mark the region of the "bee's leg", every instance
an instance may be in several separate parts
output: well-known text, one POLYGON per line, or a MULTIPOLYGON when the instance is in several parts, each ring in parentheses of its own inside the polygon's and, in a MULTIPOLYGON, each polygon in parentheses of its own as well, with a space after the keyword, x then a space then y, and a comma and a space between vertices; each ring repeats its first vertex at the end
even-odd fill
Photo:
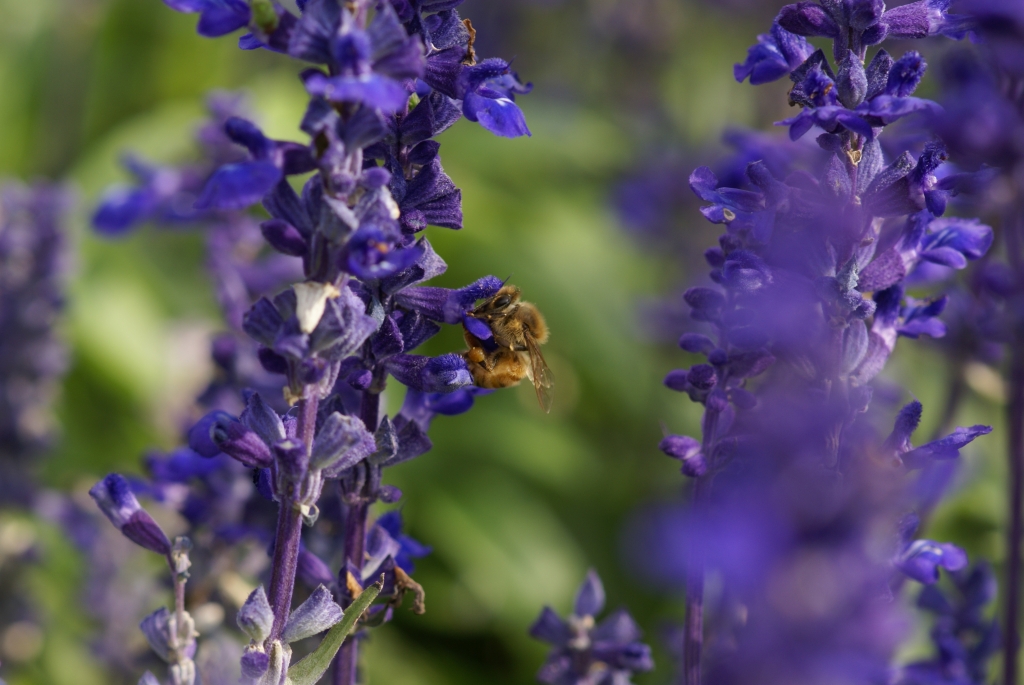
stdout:
POLYGON ((479 387, 500 389, 516 385, 527 375, 527 368, 521 361, 517 355, 502 355, 494 359, 493 370, 486 371, 480 370, 479 378, 474 370, 474 380, 479 387))

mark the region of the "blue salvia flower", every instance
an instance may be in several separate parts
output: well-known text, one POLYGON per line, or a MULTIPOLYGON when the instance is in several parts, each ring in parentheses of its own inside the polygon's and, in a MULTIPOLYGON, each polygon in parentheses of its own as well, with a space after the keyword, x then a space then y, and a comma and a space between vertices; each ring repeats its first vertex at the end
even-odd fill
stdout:
MULTIPOLYGON (((280 378, 285 404, 249 390, 244 409, 230 408, 223 398, 244 379, 231 377, 234 351, 228 343, 214 349, 227 378, 201 398, 212 410, 189 430, 189 450, 151 460, 154 493, 170 496, 185 481, 198 493, 179 507, 194 526, 217 525, 217 537, 261 539, 269 533, 257 516, 227 514, 210 500, 240 473, 223 462, 226 457, 253 471, 258 494, 279 504, 271 576, 265 598, 269 627, 254 638, 241 663, 247 678, 276 683, 285 678, 291 658, 290 641, 299 638, 293 623, 308 612, 290 608, 295 579, 305 579, 347 606, 363 587, 383 576, 383 604, 372 608, 362 620, 367 627, 386 621, 406 593, 414 593, 413 610, 423 611, 423 590, 409 575, 411 559, 430 550, 403 535, 395 515, 371 524, 367 508, 376 501, 395 502, 402 493, 383 483, 383 469, 423 454, 432 447, 426 433, 433 415, 468 411, 478 393, 461 354, 424 357, 412 352, 445 324, 465 324, 476 300, 492 295, 502 284, 493 276, 454 292, 422 284, 445 271, 446 265, 420 233, 429 225, 462 228, 461 193, 442 168, 435 137, 464 116, 499 135, 513 137, 530 133, 513 97, 528 92, 503 60, 476 61, 473 28, 454 11, 459 2, 361 3, 315 0, 300 3, 300 17, 267 0, 248 5, 212 2, 167 2, 175 10, 200 13, 199 33, 213 36, 247 26, 239 47, 278 51, 313 65, 300 75, 310 99, 301 127, 309 142, 273 141, 246 117, 225 110, 219 120, 223 134, 197 173, 138 172, 139 186, 107 197, 95 223, 115 232, 146 219, 180 218, 213 224, 251 221, 244 210, 259 201, 271 216, 259 229, 272 250, 301 263, 305 280, 257 299, 237 323, 258 346, 257 357, 265 373, 280 378), (380 415, 380 398, 389 376, 409 387, 404 408, 394 418, 380 415), (314 530, 303 540, 302 525, 312 526, 322 513, 344 531, 344 550, 332 550, 314 530), (326 480, 338 480, 341 508, 318 506, 326 480), (192 194, 191 215, 166 214, 184 195, 192 194), (327 569, 339 551, 343 558, 336 582, 327 569), (315 172, 298 191, 288 177, 315 172)), ((354 682, 358 643, 350 639, 342 650, 337 668, 342 682, 354 682)), ((232 236, 226 233, 218 248, 229 249, 232 236)))

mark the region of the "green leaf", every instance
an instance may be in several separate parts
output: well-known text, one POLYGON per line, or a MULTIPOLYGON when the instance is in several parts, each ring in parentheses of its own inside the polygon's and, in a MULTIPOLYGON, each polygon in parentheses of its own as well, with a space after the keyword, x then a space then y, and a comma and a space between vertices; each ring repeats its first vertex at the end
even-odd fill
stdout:
POLYGON ((379 594, 383 584, 383 578, 376 583, 366 588, 354 602, 345 611, 342 620, 329 630, 315 651, 289 668, 288 673, 288 680, 295 685, 315 685, 324 674, 346 638, 354 629, 358 619, 379 594))

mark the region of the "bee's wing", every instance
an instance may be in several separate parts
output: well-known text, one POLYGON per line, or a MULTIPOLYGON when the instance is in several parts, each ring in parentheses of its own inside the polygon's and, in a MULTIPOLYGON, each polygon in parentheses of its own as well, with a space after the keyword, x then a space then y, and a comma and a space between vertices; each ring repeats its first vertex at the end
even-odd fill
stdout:
POLYGON ((540 406, 546 412, 550 412, 553 398, 553 387, 554 381, 552 373, 541 353, 538 345, 531 335, 526 335, 525 338, 531 364, 531 375, 540 406))

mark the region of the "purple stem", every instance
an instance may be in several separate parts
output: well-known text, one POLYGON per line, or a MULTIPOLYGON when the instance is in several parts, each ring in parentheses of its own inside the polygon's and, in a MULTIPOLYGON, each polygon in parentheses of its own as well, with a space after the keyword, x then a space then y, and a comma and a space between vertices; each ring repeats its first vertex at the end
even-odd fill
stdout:
MULTIPOLYGON (((684 670, 683 685, 701 685, 701 661, 703 646, 703 611, 704 577, 703 561, 699 559, 697 550, 691 544, 690 549, 689 571, 686 582, 686 606, 684 648, 684 670)), ((696 480, 693 491, 692 509, 698 509, 703 498, 707 476, 702 476, 696 480)))
MULTIPOLYGON (((686 581, 686 609, 683 660, 683 685, 701 685, 703 639, 703 606, 705 573, 702 552, 695 545, 691 544, 688 551, 688 562, 689 568, 686 581)), ((708 462, 709 472, 695 479, 690 507, 693 515, 697 515, 703 509, 710 483, 712 466, 709 458, 713 453, 718 420, 718 411, 706 408, 703 426, 702 450, 708 462)))
MULTIPOLYGON (((274 623, 267 644, 279 638, 289 617, 296 576, 303 524, 301 510, 291 502, 281 501, 279 506, 270 591, 268 600, 274 613, 274 623)), ((315 431, 318 398, 315 396, 298 401, 298 415, 297 436, 306 446, 308 455, 315 431)))
POLYGON ((185 589, 186 579, 180 577, 176 570, 174 560, 169 552, 166 558, 170 569, 172 580, 174 584, 175 606, 175 633, 174 637, 175 645, 182 645, 180 631, 184 621, 185 605, 185 589))
MULTIPOLYGON (((1007 542, 1008 551, 1003 639, 1003 685, 1018 685, 1018 672, 1020 583, 1022 530, 1022 501, 1024 497, 1024 354, 1019 338, 1011 345, 1010 395, 1007 411, 1007 420, 1009 425, 1007 454, 1009 463, 1010 481, 1007 542)), ((1024 261, 1022 254, 1021 237, 1018 232, 1022 227, 1022 221, 1013 213, 1018 207, 1012 207, 1003 224, 1008 258, 1016 277, 1016 288, 1019 298, 1024 282, 1024 261)))
MULTIPOLYGON (((345 519, 345 553, 347 561, 358 571, 362 571, 365 548, 365 533, 369 507, 367 502, 361 501, 349 505, 345 519)), ((342 646, 337 658, 334 681, 336 685, 355 685, 358 681, 358 638, 353 634, 342 646)), ((360 416, 367 430, 372 433, 377 430, 380 407, 380 394, 365 390, 361 396, 360 416)), ((364 468, 362 464, 355 468, 364 468)))
POLYGON ((1018 343, 1013 349, 1011 364, 1011 395, 1008 407, 1009 439, 1008 452, 1010 471, 1009 524, 1008 537, 1007 598, 1005 607, 1004 648, 1004 685, 1016 685, 1018 681, 1019 617, 1022 532, 1022 503, 1024 499, 1024 355, 1018 343))

